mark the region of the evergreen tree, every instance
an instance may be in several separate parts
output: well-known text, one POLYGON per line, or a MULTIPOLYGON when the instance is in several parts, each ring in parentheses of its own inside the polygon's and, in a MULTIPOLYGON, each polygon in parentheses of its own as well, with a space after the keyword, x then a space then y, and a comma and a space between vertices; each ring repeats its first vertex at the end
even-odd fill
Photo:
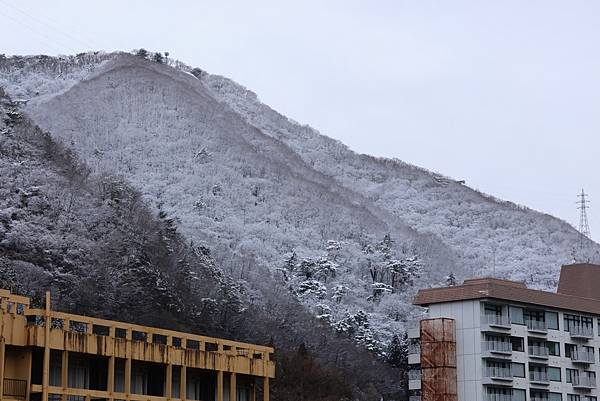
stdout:
POLYGON ((164 59, 162 53, 158 52, 156 52, 155 54, 154 52, 153 60, 158 63, 163 63, 164 59))
POLYGON ((143 58, 147 58, 148 56, 148 51, 143 48, 141 48, 137 51, 136 55, 139 57, 143 58))
POLYGON ((455 276, 453 272, 449 272, 451 273, 446 277, 446 282, 447 286, 455 286, 457 285, 457 281, 455 276))

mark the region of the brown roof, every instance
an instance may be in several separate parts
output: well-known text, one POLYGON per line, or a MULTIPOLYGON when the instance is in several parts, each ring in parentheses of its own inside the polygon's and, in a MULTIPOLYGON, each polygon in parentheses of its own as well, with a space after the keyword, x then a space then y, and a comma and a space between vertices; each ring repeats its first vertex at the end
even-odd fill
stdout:
POLYGON ((561 294, 571 295, 588 298, 600 299, 600 265, 582 263, 562 266, 558 288, 557 292, 561 294))
POLYGON ((464 281, 463 285, 450 287, 423 289, 419 290, 413 302, 416 305, 426 306, 432 304, 466 300, 490 298, 537 305, 554 308, 596 314, 600 314, 600 299, 587 298, 568 294, 561 294, 527 288, 523 283, 493 278, 479 278, 464 281))

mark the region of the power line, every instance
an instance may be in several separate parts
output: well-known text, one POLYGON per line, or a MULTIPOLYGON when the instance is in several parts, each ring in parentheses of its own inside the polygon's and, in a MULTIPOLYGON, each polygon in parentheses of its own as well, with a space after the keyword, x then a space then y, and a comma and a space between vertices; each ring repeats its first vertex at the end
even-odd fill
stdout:
POLYGON ((45 21, 40 18, 25 11, 8 2, 9 1, 0 0, 0 4, 1 3, 11 8, 24 16, 30 20, 34 21, 60 34, 68 40, 77 42, 87 48, 87 50, 92 50, 96 48, 95 45, 76 37, 65 31, 45 21))
MULTIPOLYGON (((34 28, 23 22, 1 11, 0 8, 0 15, 2 15, 17 25, 25 28, 36 35, 38 35, 42 41, 43 41, 48 45, 52 47, 60 53, 65 51, 60 47, 51 39, 45 35, 34 28)), ((67 48, 74 52, 74 50, 67 46, 67 48)))

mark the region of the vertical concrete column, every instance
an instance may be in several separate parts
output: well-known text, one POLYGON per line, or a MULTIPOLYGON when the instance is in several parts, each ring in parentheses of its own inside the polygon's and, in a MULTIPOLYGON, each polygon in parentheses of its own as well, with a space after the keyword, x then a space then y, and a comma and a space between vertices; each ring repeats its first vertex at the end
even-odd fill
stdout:
POLYGON ((173 370, 171 352, 172 352, 173 338, 170 334, 166 338, 166 343, 165 347, 167 367, 166 368, 166 381, 165 379, 166 386, 164 395, 167 399, 169 401, 173 398, 173 381, 172 383, 173 376, 173 370))
POLYGON ((3 398, 3 389, 4 378, 5 356, 5 339, 2 332, 1 334, 0 341, 0 400, 4 399, 3 398))
MULTIPOLYGON (((28 384, 32 383, 31 382, 32 370, 32 351, 30 348, 27 352, 26 357, 27 370, 28 374, 27 379, 28 384)), ((31 386, 29 385, 27 386, 26 395, 26 400, 30 400, 31 390, 31 386)))
POLYGON ((223 401, 223 371, 221 370, 220 369, 217 373, 217 401, 223 401))
POLYGON ((166 369, 166 384, 165 395, 168 401, 172 399, 172 374, 173 370, 172 369, 173 367, 171 363, 168 363, 166 369))
POLYGON ((50 292, 46 291, 44 325, 45 330, 44 347, 42 381, 42 401, 48 401, 49 374, 50 364, 50 348, 49 344, 50 338, 50 328, 51 324, 50 311, 50 292))
POLYGON ((61 385, 63 389, 63 393, 61 396, 61 400, 63 401, 67 401, 67 396, 66 392, 68 387, 68 369, 69 355, 69 351, 65 350, 62 352, 61 369, 61 385))
POLYGON ((132 329, 128 328, 126 332, 126 358, 125 362, 124 383, 124 391, 128 400, 130 398, 131 390, 131 376, 132 362, 131 355, 132 351, 131 347, 132 337, 132 329))
POLYGON ((181 366, 180 381, 180 400, 185 401, 187 398, 187 367, 184 365, 181 366))
POLYGON ((229 385, 230 392, 229 401, 237 401, 237 382, 236 373, 232 372, 230 376, 230 380, 229 385))
POLYGON ((269 392, 269 377, 264 377, 263 392, 263 401, 269 401, 270 397, 269 392))
POLYGON ((3 398, 3 388, 4 378, 5 372, 4 374, 5 360, 5 346, 4 323, 4 315, 6 311, 6 299, 1 299, 0 302, 0 400, 4 399, 3 398))
POLYGON ((116 356, 112 355, 109 357, 108 364, 108 369, 107 386, 107 390, 109 393, 109 401, 111 401, 114 399, 113 395, 114 391, 115 367, 115 357, 116 356))
POLYGON ((109 329, 109 340, 110 348, 109 350, 110 354, 108 362, 107 383, 107 390, 109 394, 109 401, 113 401, 114 399, 113 395, 114 391, 115 383, 115 331, 115 327, 111 326, 109 329))

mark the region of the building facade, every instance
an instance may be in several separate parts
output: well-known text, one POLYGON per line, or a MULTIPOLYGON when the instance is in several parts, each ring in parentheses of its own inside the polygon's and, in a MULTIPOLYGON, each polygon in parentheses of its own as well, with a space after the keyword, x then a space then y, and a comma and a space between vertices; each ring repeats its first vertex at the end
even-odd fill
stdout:
POLYGON ((413 303, 428 308, 428 318, 421 321, 419 327, 409 332, 409 387, 411 401, 598 401, 599 393, 597 378, 600 367, 600 265, 563 265, 557 293, 529 289, 522 283, 490 278, 467 280, 460 286, 420 290, 413 303))
POLYGON ((271 358, 273 348, 215 338, 63 313, 50 310, 50 294, 46 294, 46 309, 32 309, 28 298, 11 294, 8 290, 0 290, 0 400, 49 401, 133 400, 146 401, 187 400, 218 401, 255 401, 261 394, 263 401, 269 401, 269 380, 275 377, 275 365, 271 358))

